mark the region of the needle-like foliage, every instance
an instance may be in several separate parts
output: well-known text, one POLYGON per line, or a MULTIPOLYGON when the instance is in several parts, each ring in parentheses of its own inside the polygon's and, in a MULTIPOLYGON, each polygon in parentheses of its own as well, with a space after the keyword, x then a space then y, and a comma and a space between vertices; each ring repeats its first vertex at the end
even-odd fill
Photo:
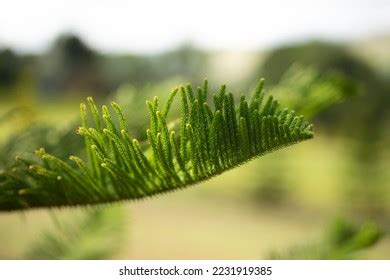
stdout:
POLYGON ((13 210, 40 207, 52 207, 94 204, 130 199, 137 199, 182 188, 210 178, 264 154, 313 137, 312 125, 289 109, 280 109, 277 101, 271 96, 266 98, 263 90, 264 80, 260 81, 249 101, 242 95, 236 107, 233 93, 226 92, 226 86, 222 86, 218 92, 212 95, 213 106, 209 104, 209 89, 207 79, 204 84, 195 90, 189 85, 173 89, 165 105, 161 106, 157 97, 147 103, 150 119, 150 126, 146 131, 148 143, 140 143, 129 135, 127 121, 121 108, 117 103, 111 103, 111 111, 106 105, 99 110, 92 98, 88 98, 88 103, 80 106, 82 125, 76 132, 84 137, 87 157, 85 161, 75 156, 70 156, 70 161, 65 161, 45 152, 43 148, 36 151, 39 161, 32 161, 17 157, 17 164, 12 168, 0 174, 0 210, 13 210), (171 128, 167 119, 172 103, 179 95, 181 114, 178 128, 171 128))

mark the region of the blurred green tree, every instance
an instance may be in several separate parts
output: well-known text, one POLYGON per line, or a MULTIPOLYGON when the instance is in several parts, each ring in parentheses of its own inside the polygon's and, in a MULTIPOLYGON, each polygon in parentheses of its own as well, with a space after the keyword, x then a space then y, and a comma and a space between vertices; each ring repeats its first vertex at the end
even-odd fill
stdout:
POLYGON ((72 34, 63 34, 56 40, 48 52, 40 58, 41 74, 41 88, 44 92, 52 95, 60 93, 64 91, 75 91, 80 94, 81 93, 88 94, 92 92, 96 95, 105 91, 103 75, 101 75, 98 63, 99 55, 76 35, 72 34))
MULTIPOLYGON (((363 130, 363 134, 368 134, 377 133, 380 127, 384 124, 385 120, 388 116, 388 112, 386 104, 389 104, 390 98, 388 84, 372 69, 365 63, 354 56, 343 46, 325 42, 316 41, 307 43, 280 47, 270 52, 265 60, 259 67, 259 72, 270 81, 270 85, 278 83, 282 78, 286 70, 290 68, 294 63, 298 63, 303 66, 308 66, 312 67, 324 75, 337 73, 356 83, 360 90, 360 94, 339 106, 336 106, 318 116, 320 120, 326 123, 328 127, 341 128, 348 133, 352 131, 347 129, 353 127, 354 131, 357 125, 363 130), (356 124, 355 120, 349 117, 351 114, 362 121, 356 124), (349 111, 349 115, 344 113, 349 111)), ((362 136, 362 130, 358 133, 362 136)))
POLYGON ((0 88, 3 87, 7 88, 12 86, 16 83, 21 72, 21 62, 19 57, 11 49, 5 48, 7 49, 0 49, 0 88))

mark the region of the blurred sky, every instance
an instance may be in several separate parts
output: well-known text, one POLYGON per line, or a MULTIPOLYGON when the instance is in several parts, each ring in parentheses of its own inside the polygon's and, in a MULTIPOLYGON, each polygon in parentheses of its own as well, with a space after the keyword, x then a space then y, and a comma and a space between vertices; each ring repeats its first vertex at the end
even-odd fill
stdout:
POLYGON ((279 1, 275 0, 261 1, 240 0, 236 1, 176 0, 153 1, 147 0, 132 1, 116 0, 68 0, 64 1, 46 0, 23 1, 19 0, 0 0, 0 46, 12 47, 22 52, 43 52, 57 35, 63 32, 74 32, 80 35, 93 46, 105 52, 129 52, 148 53, 170 49, 183 42, 190 42, 202 47, 217 49, 254 49, 291 41, 303 40, 307 38, 324 38, 334 40, 355 39, 380 34, 387 34, 390 30, 390 0, 309 0, 279 1))

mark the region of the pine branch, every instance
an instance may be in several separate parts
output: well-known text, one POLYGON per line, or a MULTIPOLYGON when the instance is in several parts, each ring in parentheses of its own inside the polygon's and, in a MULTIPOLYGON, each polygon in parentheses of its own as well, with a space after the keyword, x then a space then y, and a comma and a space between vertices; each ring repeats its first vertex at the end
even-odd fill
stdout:
POLYGON ((146 133, 148 141, 144 146, 129 135, 126 120, 119 104, 111 103, 111 112, 106 105, 100 111, 92 99, 88 97, 88 103, 80 106, 82 125, 76 133, 84 137, 86 148, 87 160, 74 156, 70 156, 70 161, 65 161, 45 152, 43 148, 36 151, 39 161, 30 161, 17 156, 17 164, 12 168, 0 174, 0 210, 14 210, 38 207, 52 207, 94 204, 141 198, 171 191, 198 183, 244 163, 256 157, 313 137, 312 125, 289 109, 280 109, 277 101, 271 96, 266 98, 263 90, 264 80, 260 81, 249 102, 243 95, 237 107, 232 93, 226 93, 226 86, 222 86, 220 91, 212 95, 214 106, 210 106, 208 99, 209 91, 207 79, 196 91, 189 84, 185 87, 180 86, 172 91, 167 103, 160 107, 158 97, 147 103, 150 119, 150 126, 146 133), (178 95, 180 99, 181 115, 179 129, 169 129, 167 117, 173 102, 178 95), (90 116, 94 122, 88 122, 90 116))

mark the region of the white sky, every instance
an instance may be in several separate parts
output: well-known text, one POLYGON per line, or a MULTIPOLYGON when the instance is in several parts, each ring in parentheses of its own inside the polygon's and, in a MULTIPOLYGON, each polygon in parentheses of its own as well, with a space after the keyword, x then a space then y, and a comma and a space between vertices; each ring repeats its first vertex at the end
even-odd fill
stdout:
POLYGON ((390 32, 390 0, 302 0, 286 1, 274 0, 260 1, 240 0, 236 1, 198 0, 143 0, 135 1, 113 0, 68 0, 64 1, 44 0, 23 1, 19 0, 0 0, 0 45, 12 47, 22 52, 39 52, 44 50, 60 32, 71 31, 80 35, 90 44, 96 48, 106 52, 136 52, 147 53, 166 50, 188 41, 202 47, 217 49, 251 49, 264 47, 293 40, 300 40, 308 38, 325 38, 333 40, 359 38, 377 34, 390 32))

